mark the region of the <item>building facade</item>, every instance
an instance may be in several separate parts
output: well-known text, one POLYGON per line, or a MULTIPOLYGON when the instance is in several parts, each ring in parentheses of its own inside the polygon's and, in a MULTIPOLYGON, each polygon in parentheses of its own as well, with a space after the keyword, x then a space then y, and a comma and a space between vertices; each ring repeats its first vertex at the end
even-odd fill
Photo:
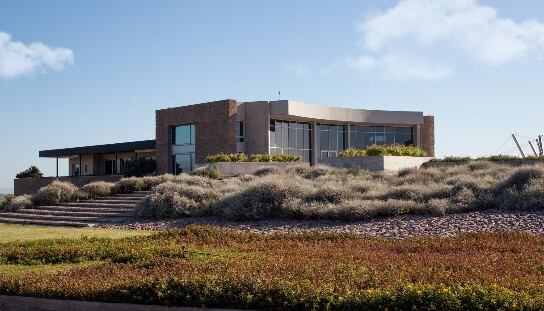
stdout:
POLYGON ((173 108, 156 110, 156 140, 40 151, 40 157, 69 158, 70 175, 111 175, 122 174, 124 161, 138 157, 146 157, 155 158, 157 165, 157 173, 178 173, 192 170, 197 166, 205 163, 206 156, 211 154, 243 152, 248 153, 299 154, 302 160, 315 165, 326 158, 335 157, 345 148, 356 148, 363 149, 372 145, 384 145, 395 144, 414 145, 423 148, 430 156, 434 156, 434 116, 424 116, 422 112, 354 109, 318 106, 290 100, 243 102, 230 99, 173 108))

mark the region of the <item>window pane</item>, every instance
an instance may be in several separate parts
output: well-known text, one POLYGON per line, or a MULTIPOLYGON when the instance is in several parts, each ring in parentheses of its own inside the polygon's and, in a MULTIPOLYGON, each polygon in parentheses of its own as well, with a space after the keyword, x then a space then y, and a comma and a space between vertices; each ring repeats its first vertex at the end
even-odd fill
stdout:
POLYGON ((289 148, 296 148, 297 144, 297 131, 294 127, 290 127, 288 131, 289 131, 289 148))
POLYGON ((303 132, 304 138, 304 142, 303 149, 310 149, 310 131, 304 130, 303 132))
POLYGON ((329 149, 327 150, 337 150, 338 146, 338 134, 335 127, 330 127, 333 129, 334 129, 329 132, 329 149))
POLYGON ((181 125, 183 126, 178 126, 173 129, 176 132, 173 136, 175 145, 181 145, 194 144, 194 129, 193 130, 191 134, 191 128, 194 128, 194 126, 195 125, 181 125))
POLYGON ((328 131, 320 131, 320 150, 329 150, 329 138, 328 131))
POLYGON ((174 170, 175 174, 179 174, 183 172, 189 172, 192 170, 192 166, 194 159, 194 154, 176 154, 175 157, 175 165, 174 170))
POLYGON ((338 132, 338 150, 344 150, 344 132, 338 132))
POLYGON ((376 133, 375 139, 376 141, 374 142, 378 145, 381 145, 385 144, 385 134, 381 133, 376 133))
POLYGON ((195 129, 196 127, 193 123, 191 126, 190 124, 191 137, 190 144, 195 144, 196 140, 195 138, 195 134, 196 130, 195 129))
POLYGON ((297 129, 297 148, 300 149, 304 149, 304 130, 301 129, 297 129))
POLYGON ((395 135, 392 133, 386 133, 385 136, 385 143, 386 145, 390 145, 395 144, 395 135))
POLYGON ((276 121, 275 124, 275 128, 276 132, 275 137, 275 143, 276 147, 282 147, 282 127, 280 122, 276 121))
POLYGON ((289 134, 288 123, 286 122, 282 122, 282 143, 281 147, 284 148, 288 148, 288 140, 289 134))
POLYGON ((375 139, 375 134, 373 133, 366 133, 365 136, 364 144, 364 148, 368 147, 369 146, 376 144, 375 139))

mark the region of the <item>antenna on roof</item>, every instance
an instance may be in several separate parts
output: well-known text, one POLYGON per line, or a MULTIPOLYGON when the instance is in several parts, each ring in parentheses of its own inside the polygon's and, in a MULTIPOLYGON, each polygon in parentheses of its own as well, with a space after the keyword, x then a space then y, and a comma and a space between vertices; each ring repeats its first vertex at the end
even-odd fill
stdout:
POLYGON ((282 99, 281 98, 281 91, 278 91, 278 100, 282 99))

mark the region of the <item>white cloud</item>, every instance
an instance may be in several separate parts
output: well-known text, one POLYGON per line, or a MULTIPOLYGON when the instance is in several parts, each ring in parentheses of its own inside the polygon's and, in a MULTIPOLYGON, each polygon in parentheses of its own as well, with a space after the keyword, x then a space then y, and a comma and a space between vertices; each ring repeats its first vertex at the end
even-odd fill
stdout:
POLYGON ((544 50, 544 24, 535 20, 516 22, 510 19, 498 17, 496 10, 488 6, 480 5, 477 0, 406 0, 398 2, 393 8, 370 18, 359 27, 363 38, 364 53, 350 62, 356 68, 364 71, 373 70, 381 72, 382 76, 391 78, 442 79, 453 74, 456 60, 460 57, 469 59, 475 62, 490 66, 498 66, 512 61, 534 57, 539 58, 544 50))
POLYGON ((49 47, 41 42, 37 42, 26 45, 22 42, 12 41, 10 34, 4 32, 0 32, 0 78, 4 78, 8 79, 30 74, 38 70, 45 70, 49 68, 55 70, 61 70, 67 65, 72 64, 74 58, 73 53, 70 49, 49 47))

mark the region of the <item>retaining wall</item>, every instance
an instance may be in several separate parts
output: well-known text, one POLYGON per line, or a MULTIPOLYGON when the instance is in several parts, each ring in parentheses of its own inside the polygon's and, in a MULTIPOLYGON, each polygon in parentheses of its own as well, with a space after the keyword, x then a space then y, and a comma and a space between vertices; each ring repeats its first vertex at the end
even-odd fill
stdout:
POLYGON ((322 164, 340 168, 349 168, 366 169, 372 171, 388 171, 395 172, 403 169, 412 168, 420 168, 425 163, 434 158, 430 157, 420 157, 398 156, 392 156, 374 157, 368 156, 370 157, 360 157, 340 158, 342 157, 323 159, 321 162, 322 164))
POLYGON ((265 167, 275 167, 281 169, 286 169, 293 166, 310 166, 310 163, 306 162, 217 162, 215 163, 211 163, 204 165, 212 168, 217 169, 220 177, 229 177, 255 173, 258 170, 265 167))
MULTIPOLYGON (((529 165, 544 165, 544 161, 540 160, 519 160, 515 160, 493 161, 489 162, 504 165, 518 166, 529 165)), ((472 162, 478 162, 476 161, 471 161, 465 162, 455 161, 447 162, 441 161, 436 162, 428 162, 422 165, 425 168, 435 168, 452 167, 462 165, 466 165, 472 162)), ((480 161, 485 161, 484 159, 480 161)))
POLYGON ((90 176, 50 177, 34 178, 30 178, 14 179, 14 195, 33 194, 37 192, 41 188, 51 183, 55 180, 70 182, 79 187, 81 187, 91 182, 97 181, 116 182, 120 180, 124 176, 118 175, 110 175, 106 176, 90 176))
MULTIPOLYGON (((0 311, 71 311, 75 310, 80 311, 94 311, 98 310, 103 311, 192 311, 203 310, 203 308, 189 307, 171 307, 152 305, 142 305, 122 303, 93 302, 89 301, 64 300, 27 297, 13 296, 8 296, 0 295, 0 311)), ((211 311, 227 311, 229 310, 234 311, 234 309, 204 309, 211 311)))

